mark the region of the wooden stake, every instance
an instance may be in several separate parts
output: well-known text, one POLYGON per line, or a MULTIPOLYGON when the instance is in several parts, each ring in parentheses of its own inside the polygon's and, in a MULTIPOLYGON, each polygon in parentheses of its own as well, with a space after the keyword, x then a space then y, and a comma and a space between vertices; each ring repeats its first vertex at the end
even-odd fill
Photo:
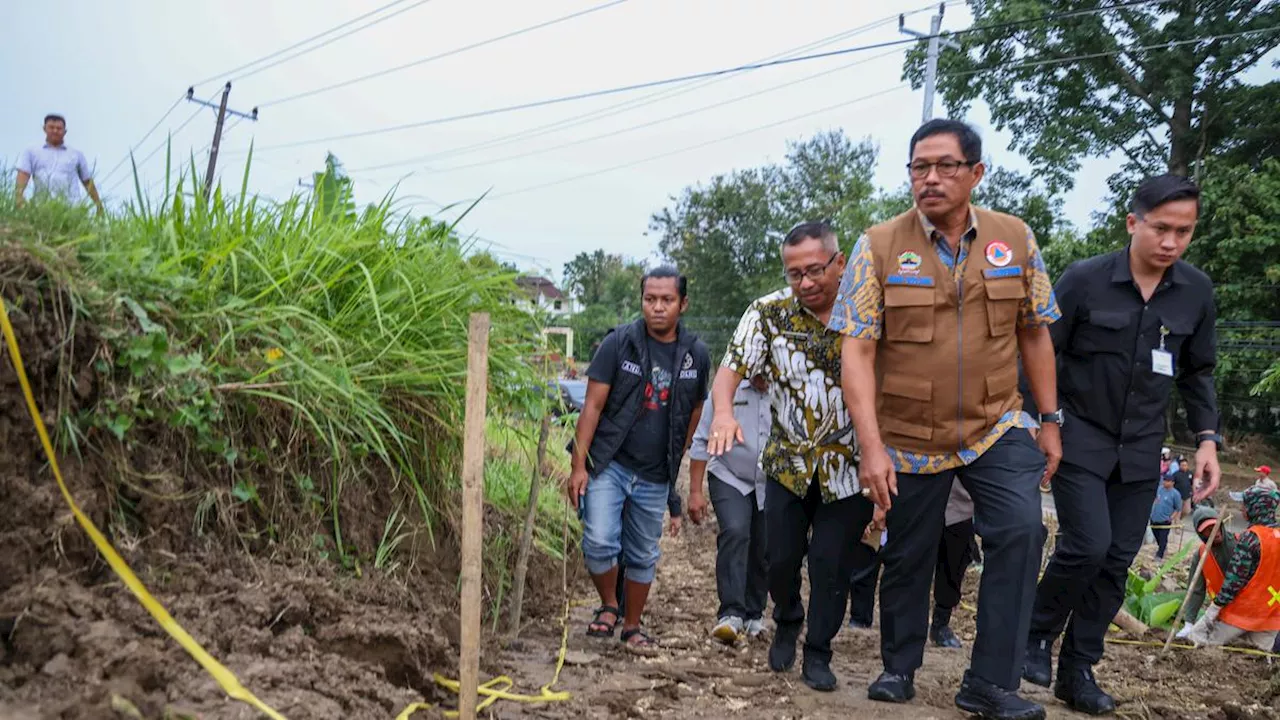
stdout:
POLYGON ((462 720, 475 720, 478 697, 479 673, 479 651, 481 635, 481 603, 484 484, 483 469, 487 391, 488 349, 490 318, 487 313, 473 313, 470 317, 468 337, 468 359, 462 476, 463 494, 461 560, 461 628, 459 713, 462 720))
POLYGON ((1188 587, 1174 619, 1169 634, 1161 651, 1162 656, 1168 650, 1180 626, 1186 609, 1186 605, 1193 588, 1202 575, 1207 555, 1213 551, 1211 549, 1220 529, 1224 527, 1230 518, 1230 513, 1225 513, 1214 526, 1208 539, 1206 547, 1210 549, 1203 555, 1199 556, 1196 568, 1188 583, 1188 587))
POLYGON ((518 635, 522 617, 522 605, 529 559, 531 553, 537 517, 537 506, 551 423, 551 414, 548 410, 543 416, 540 429, 534 468, 532 474, 526 516, 523 528, 513 580, 513 595, 508 624, 508 639, 513 639, 518 635))

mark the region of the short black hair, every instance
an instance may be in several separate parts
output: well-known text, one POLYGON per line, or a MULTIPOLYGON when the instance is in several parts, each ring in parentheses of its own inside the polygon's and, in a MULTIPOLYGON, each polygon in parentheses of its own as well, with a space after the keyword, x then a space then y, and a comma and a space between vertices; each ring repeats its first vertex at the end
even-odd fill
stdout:
POLYGON ((59 121, 63 123, 64 127, 66 126, 66 120, 62 115, 50 113, 45 116, 43 124, 47 124, 51 121, 59 121))
POLYGON ((676 280, 679 297, 683 300, 687 295, 687 278, 683 275, 674 267, 670 265, 662 265, 645 272, 640 281, 640 289, 643 297, 645 285, 648 279, 655 278, 672 278, 676 280))
POLYGON ((970 163, 977 163, 982 161, 982 139, 970 125, 960 121, 940 118, 930 120, 919 127, 911 138, 908 153, 908 160, 913 158, 915 145, 922 140, 935 135, 946 134, 954 135, 959 142, 964 159, 970 163))
POLYGON ((783 241, 784 246, 794 247, 809 239, 816 239, 825 241, 829 238, 834 240, 835 232, 830 222, 823 220, 802 222, 794 226, 786 235, 783 241))
POLYGON ((1200 190, 1194 181, 1184 176, 1166 173, 1148 178, 1142 182, 1134 192, 1129 205, 1130 212, 1140 218, 1155 209, 1167 203, 1183 200, 1195 199, 1198 218, 1201 207, 1200 190))

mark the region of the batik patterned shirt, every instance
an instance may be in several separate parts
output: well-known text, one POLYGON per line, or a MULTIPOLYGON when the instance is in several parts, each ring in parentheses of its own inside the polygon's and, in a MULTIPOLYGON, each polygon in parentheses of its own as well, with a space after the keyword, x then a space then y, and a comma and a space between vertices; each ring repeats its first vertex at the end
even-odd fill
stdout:
POLYGON ((761 373, 768 379, 772 419, 770 434, 761 455, 761 465, 767 475, 803 498, 813 480, 819 483, 824 503, 853 496, 860 490, 856 473, 857 444, 841 388, 841 336, 830 330, 787 289, 755 300, 743 315, 721 365, 747 378, 761 373))
MULTIPOLYGON (((883 288, 876 274, 873 256, 868 238, 864 233, 856 243, 842 279, 841 287, 829 324, 833 331, 859 339, 879 340, 883 332, 884 318, 884 301, 883 288)), ((885 448, 897 472, 917 474, 933 474, 972 463, 1014 427, 1036 428, 1039 424, 1024 411, 1007 412, 976 444, 958 451, 938 455, 914 453, 889 447, 885 448)), ((1028 328, 1050 325, 1061 317, 1051 282, 1033 234, 1028 227, 1026 240, 1029 254, 1028 293, 1019 311, 1019 327, 1028 328)), ((977 235, 977 216, 971 209, 969 226, 954 252, 942 233, 921 213, 920 218, 924 231, 944 265, 957 280, 962 276, 972 242, 977 235)))

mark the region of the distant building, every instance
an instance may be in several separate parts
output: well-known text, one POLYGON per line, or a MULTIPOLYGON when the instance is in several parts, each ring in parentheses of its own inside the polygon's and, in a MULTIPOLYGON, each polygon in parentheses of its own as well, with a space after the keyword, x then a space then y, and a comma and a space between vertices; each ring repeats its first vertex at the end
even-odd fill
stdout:
POLYGON ((537 310, 554 317, 567 318, 580 311, 576 301, 563 292, 550 280, 541 276, 519 276, 515 282, 524 294, 516 299, 516 306, 531 312, 537 310))

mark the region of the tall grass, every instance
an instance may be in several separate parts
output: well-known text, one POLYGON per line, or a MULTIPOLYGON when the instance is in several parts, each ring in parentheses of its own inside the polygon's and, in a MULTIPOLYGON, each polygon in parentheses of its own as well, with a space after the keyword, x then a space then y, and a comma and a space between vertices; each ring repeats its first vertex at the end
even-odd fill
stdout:
POLYGON ((141 424, 162 422, 195 436, 203 453, 232 469, 238 500, 258 500, 255 467, 286 475, 294 468, 298 486, 313 494, 328 490, 316 503, 330 514, 339 550, 343 548, 340 513, 343 485, 355 478, 407 479, 429 536, 440 518, 441 503, 453 483, 463 414, 469 313, 490 312, 494 329, 490 346, 491 402, 500 407, 509 388, 529 382, 530 371, 522 361, 536 328, 511 302, 514 275, 487 257, 470 256, 449 224, 399 215, 391 197, 358 210, 350 196, 350 183, 329 165, 315 192, 274 203, 249 194, 247 169, 238 194, 228 195, 218 186, 206 200, 194 173, 167 172, 163 196, 153 201, 140 192, 128 208, 105 219, 52 202, 15 209, 7 172, 0 184, 0 227, 60 270, 84 317, 104 328, 113 348, 113 364, 98 369, 128 382, 134 392, 114 391, 81 424, 102 427, 127 444, 141 424), (302 469, 322 468, 327 477, 311 479, 302 469))

